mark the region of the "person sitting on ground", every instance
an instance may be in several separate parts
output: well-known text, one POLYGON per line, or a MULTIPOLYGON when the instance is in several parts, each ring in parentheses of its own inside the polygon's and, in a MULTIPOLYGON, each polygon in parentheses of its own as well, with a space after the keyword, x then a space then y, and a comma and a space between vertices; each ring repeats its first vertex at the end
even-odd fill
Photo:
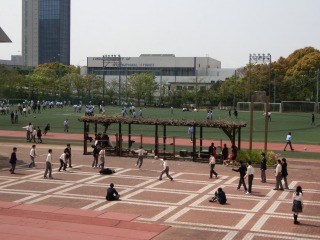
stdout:
POLYGON ((107 190, 106 200, 109 201, 119 200, 120 196, 114 187, 114 185, 115 184, 111 183, 109 188, 107 190))
POLYGON ((102 175, 110 175, 116 172, 114 169, 106 168, 102 169, 98 172, 102 175))
POLYGON ((221 204, 225 204, 227 200, 225 192, 223 191, 221 187, 219 187, 217 191, 216 190, 214 197, 213 195, 212 199, 209 200, 209 202, 219 202, 221 204))

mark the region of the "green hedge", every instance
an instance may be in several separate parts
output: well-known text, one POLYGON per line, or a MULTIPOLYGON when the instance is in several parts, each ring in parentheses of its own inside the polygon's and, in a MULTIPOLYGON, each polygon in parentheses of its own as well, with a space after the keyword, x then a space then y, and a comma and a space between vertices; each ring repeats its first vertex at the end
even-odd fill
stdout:
MULTIPOLYGON (((260 164, 262 159, 261 154, 262 153, 265 151, 261 150, 239 150, 237 154, 237 161, 238 161, 242 160, 245 164, 246 163, 250 160, 251 160, 252 164, 260 164)), ((273 166, 277 163, 275 162, 280 158, 280 154, 277 154, 272 151, 267 151, 266 153, 267 165, 269 166, 273 166)))

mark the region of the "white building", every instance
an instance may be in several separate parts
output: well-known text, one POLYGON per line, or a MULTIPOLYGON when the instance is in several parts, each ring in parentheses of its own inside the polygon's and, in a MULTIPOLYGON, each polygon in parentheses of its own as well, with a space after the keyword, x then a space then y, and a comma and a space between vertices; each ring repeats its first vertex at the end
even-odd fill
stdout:
POLYGON ((161 85, 167 85, 173 90, 191 89, 196 83, 202 88, 208 88, 213 82, 224 81, 234 74, 235 69, 221 69, 221 61, 208 57, 177 57, 173 54, 142 54, 138 57, 122 57, 114 55, 101 57, 87 57, 87 74, 103 75, 106 82, 120 77, 121 81, 122 81, 132 74, 144 72, 153 72, 156 76, 156 82, 161 85))

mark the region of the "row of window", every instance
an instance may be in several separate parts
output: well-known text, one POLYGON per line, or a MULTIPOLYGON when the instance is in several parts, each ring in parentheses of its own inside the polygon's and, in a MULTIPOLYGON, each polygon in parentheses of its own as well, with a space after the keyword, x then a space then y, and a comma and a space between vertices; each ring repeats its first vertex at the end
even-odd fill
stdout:
MULTIPOLYGON (((121 67, 120 71, 120 75, 131 75, 135 73, 140 74, 138 73, 147 72, 153 73, 157 76, 195 76, 195 73, 194 68, 153 68, 139 67, 135 68, 121 67)), ((94 67, 88 67, 88 73, 90 74, 103 75, 103 71, 105 76, 106 75, 119 75, 119 69, 118 67, 114 67, 110 68, 110 67, 103 69, 101 66, 100 68, 94 67)))

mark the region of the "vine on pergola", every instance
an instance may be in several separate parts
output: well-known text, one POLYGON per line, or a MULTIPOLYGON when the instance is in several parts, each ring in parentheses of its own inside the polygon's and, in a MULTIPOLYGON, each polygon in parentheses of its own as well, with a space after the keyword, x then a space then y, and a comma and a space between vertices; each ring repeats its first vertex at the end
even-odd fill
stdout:
POLYGON ((242 127, 246 127, 247 124, 244 122, 236 122, 224 120, 210 120, 212 121, 204 120, 197 120, 175 119, 161 119, 141 118, 137 118, 117 116, 107 116, 98 114, 94 116, 83 116, 79 118, 79 122, 93 123, 102 124, 105 128, 105 133, 109 126, 113 123, 135 124, 146 125, 152 125, 175 126, 188 126, 201 127, 214 128, 218 128, 222 129, 232 143, 235 136, 233 136, 234 130, 238 131, 242 127))

